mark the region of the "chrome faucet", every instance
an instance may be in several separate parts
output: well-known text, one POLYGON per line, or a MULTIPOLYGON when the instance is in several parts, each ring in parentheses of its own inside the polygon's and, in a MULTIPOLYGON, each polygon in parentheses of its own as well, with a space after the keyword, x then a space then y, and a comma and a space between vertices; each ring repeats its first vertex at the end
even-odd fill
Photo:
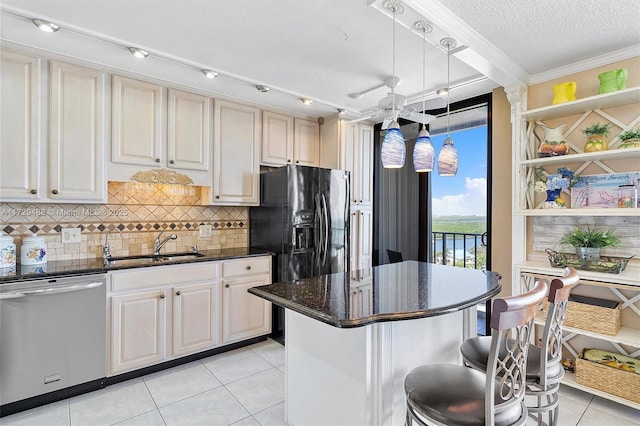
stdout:
POLYGON ((104 262, 107 264, 111 256, 110 249, 110 248, 108 244, 108 237, 109 233, 113 231, 118 231, 121 235, 122 231, 120 229, 116 228, 114 229, 108 230, 105 234, 105 238, 104 243, 102 247, 102 254, 104 262))
POLYGON ((176 240, 178 236, 174 233, 167 237, 163 240, 160 240, 160 237, 163 235, 164 231, 163 229, 158 235, 155 240, 154 243, 154 256, 158 256, 160 253, 160 249, 170 240, 176 240))

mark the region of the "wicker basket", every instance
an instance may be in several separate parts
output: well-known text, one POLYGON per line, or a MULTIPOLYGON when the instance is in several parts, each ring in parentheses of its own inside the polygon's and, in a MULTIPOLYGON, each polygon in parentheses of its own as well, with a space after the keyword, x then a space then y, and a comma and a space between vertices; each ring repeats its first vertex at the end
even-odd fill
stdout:
POLYGON ((635 402, 640 404, 640 374, 619 369, 580 358, 576 358, 575 366, 576 382, 635 402))
MULTIPOLYGON (((619 302, 615 308, 604 307, 569 300, 565 317, 564 325, 590 331, 608 335, 616 335, 622 326, 621 313, 621 308, 619 302)), ((545 298, 543 307, 545 318, 547 313, 549 302, 545 298)))

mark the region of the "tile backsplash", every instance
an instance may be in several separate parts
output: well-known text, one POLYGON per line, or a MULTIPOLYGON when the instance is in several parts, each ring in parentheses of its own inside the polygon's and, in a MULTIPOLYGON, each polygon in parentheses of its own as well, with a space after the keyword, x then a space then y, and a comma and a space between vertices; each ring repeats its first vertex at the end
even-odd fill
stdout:
POLYGON ((174 232, 179 237, 167 243, 163 248, 164 252, 188 251, 194 245, 200 250, 242 247, 248 246, 248 209, 244 207, 201 206, 201 188, 196 186, 126 182, 108 182, 108 204, 0 203, 0 229, 11 236, 19 248, 23 238, 35 233, 45 238, 48 250, 47 257, 48 261, 96 258, 102 257, 102 247, 107 231, 115 231, 108 234, 108 241, 112 256, 148 254, 153 253, 153 241, 161 230, 165 231, 165 237, 174 232), (81 228, 81 243, 62 243, 61 232, 63 228, 81 228), (211 237, 199 237, 199 225, 211 225, 211 237))

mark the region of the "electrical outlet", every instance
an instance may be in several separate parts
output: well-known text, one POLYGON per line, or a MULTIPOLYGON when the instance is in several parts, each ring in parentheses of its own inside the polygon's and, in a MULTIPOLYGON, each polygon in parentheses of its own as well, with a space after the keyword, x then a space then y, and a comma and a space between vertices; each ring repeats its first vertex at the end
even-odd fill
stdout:
POLYGON ((199 228, 199 237, 211 237, 212 233, 212 229, 211 225, 200 225, 199 228))
POLYGON ((62 229, 62 242, 63 244, 70 243, 80 243, 81 241, 81 230, 78 228, 65 228, 67 229, 62 229))

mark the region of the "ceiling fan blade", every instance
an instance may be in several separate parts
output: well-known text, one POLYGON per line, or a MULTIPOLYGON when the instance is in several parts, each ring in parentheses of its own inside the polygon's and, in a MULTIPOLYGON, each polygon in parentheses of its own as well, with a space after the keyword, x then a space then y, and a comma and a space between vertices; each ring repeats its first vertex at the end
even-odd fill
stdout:
POLYGON ((400 110, 399 116, 410 121, 427 124, 437 118, 432 115, 416 112, 405 110, 400 110))
POLYGON ((386 97, 381 99, 378 104, 379 108, 387 110, 392 109, 395 104, 396 109, 401 107, 405 105, 407 100, 406 96, 396 94, 388 93, 386 97))

